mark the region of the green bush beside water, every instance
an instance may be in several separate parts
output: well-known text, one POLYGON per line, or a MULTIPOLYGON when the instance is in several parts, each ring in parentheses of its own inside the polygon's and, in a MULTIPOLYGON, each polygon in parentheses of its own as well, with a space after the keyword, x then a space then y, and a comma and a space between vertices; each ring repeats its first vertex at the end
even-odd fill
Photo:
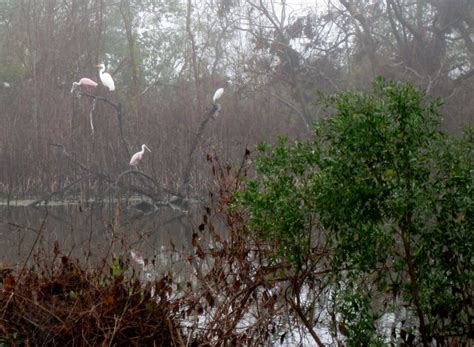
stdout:
POLYGON ((263 144, 259 146, 260 153, 256 162, 258 177, 248 182, 245 191, 237 195, 237 202, 248 211, 250 228, 260 237, 275 244, 274 261, 287 258, 300 273, 315 266, 312 261, 315 250, 325 251, 325 258, 317 257, 320 267, 331 268, 323 279, 339 289, 333 297, 333 308, 343 315, 348 345, 377 344, 378 338, 374 325, 376 318, 389 310, 388 306, 377 309, 375 303, 382 296, 399 297, 415 316, 425 343, 433 336, 472 334, 474 273, 474 129, 467 129, 462 138, 454 138, 439 131, 440 117, 438 111, 441 101, 428 102, 422 93, 410 84, 388 82, 379 78, 370 92, 350 91, 323 98, 331 116, 314 124, 314 137, 308 141, 291 143, 283 138, 273 147, 263 144))

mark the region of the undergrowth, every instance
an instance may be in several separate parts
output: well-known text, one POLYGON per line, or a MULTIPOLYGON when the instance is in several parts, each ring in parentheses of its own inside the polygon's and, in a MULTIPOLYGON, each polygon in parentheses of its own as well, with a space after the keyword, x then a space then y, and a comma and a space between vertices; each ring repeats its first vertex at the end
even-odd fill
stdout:
POLYGON ((4 271, 0 295, 0 346, 17 345, 35 346, 39 345, 86 346, 112 345, 123 346, 153 345, 162 346, 175 346, 184 345, 175 311, 177 303, 168 299, 170 293, 172 280, 165 276, 151 284, 145 285, 133 274, 126 276, 127 264, 122 265, 121 271, 112 271, 110 266, 105 272, 103 266, 98 265, 94 268, 85 268, 79 260, 63 255, 56 249, 54 259, 36 264, 20 272, 4 271))

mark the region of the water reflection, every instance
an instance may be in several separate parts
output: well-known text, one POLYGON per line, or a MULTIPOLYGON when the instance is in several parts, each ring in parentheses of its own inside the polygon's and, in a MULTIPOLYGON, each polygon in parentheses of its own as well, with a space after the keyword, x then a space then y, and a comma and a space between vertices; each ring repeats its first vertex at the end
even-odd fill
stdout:
POLYGON ((54 245, 57 241, 62 252, 83 258, 99 259, 108 254, 116 254, 120 255, 132 248, 141 252, 145 257, 152 258, 166 250, 173 248, 179 251, 189 251, 192 231, 200 216, 200 207, 196 206, 188 213, 173 208, 165 207, 145 213, 141 210, 131 207, 138 202, 119 201, 111 203, 83 203, 79 202, 52 206, 31 207, 20 204, 7 206, 0 206, 0 263, 14 265, 24 261, 28 256, 33 245, 47 254, 52 254, 54 245))

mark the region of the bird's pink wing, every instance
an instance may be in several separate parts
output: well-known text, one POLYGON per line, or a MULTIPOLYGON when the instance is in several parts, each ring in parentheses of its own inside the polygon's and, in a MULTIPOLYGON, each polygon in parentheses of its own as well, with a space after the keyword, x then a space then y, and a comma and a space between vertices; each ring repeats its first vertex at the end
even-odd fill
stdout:
POLYGON ((93 87, 97 87, 98 83, 92 80, 92 79, 87 78, 83 78, 80 80, 80 84, 86 86, 93 87))
POLYGON ((141 153, 139 152, 133 155, 131 159, 130 164, 131 165, 133 166, 138 164, 138 163, 141 159, 141 153))

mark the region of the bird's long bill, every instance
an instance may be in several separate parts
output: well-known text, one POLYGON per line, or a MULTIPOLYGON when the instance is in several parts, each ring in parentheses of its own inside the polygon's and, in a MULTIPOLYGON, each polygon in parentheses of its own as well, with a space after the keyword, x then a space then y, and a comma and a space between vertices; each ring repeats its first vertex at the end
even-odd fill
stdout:
POLYGON ((150 152, 152 151, 145 145, 145 148, 150 152))
POLYGON ((95 65, 95 67, 101 67, 101 64, 97 64, 99 65, 95 65))

